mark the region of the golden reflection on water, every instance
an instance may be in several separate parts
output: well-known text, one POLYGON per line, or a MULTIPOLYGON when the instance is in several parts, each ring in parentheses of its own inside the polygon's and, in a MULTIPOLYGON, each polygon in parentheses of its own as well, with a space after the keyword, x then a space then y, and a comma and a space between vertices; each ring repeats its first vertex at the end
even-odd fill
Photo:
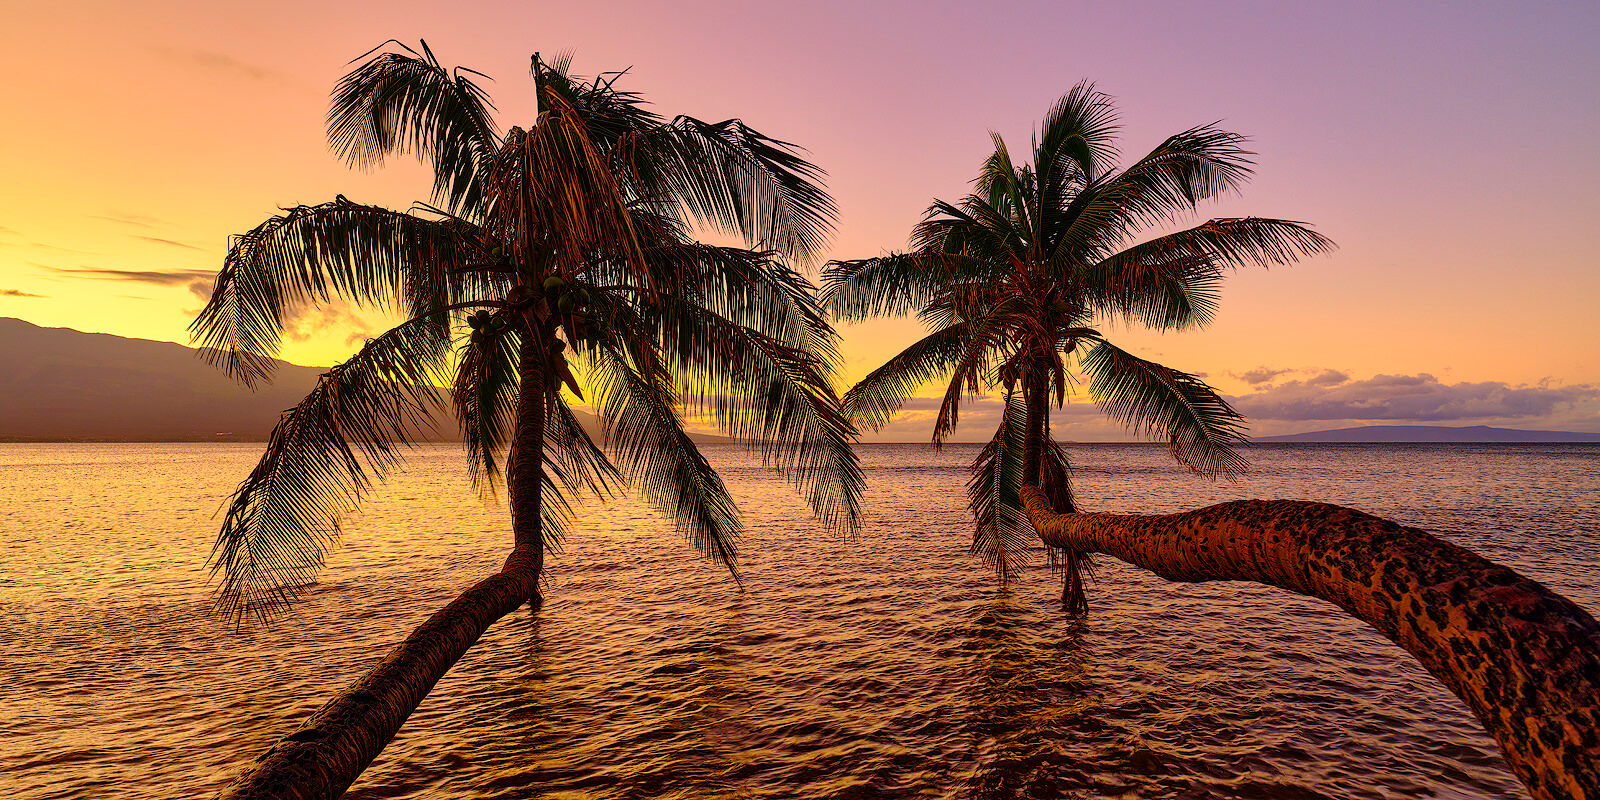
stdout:
MULTIPOLYGON (((748 520, 742 593, 639 504, 621 501, 588 514, 553 563, 549 604, 541 613, 518 612, 495 626, 442 682, 351 792, 350 798, 946 798, 1501 797, 1520 793, 1489 740, 1455 699, 1390 643, 1322 603, 1243 584, 1174 585, 1111 562, 1091 589, 1091 616, 1079 621, 1058 611, 1059 583, 1040 560, 1005 590, 968 557, 961 449, 862 448, 872 489, 867 530, 857 541, 819 534, 780 479, 735 451, 717 453, 748 520)), ((497 564, 507 538, 503 513, 478 506, 452 448, 428 448, 347 527, 346 542, 301 606, 270 629, 236 634, 208 616, 202 561, 215 523, 208 512, 254 461, 252 445, 0 447, 0 708, 0 795, 28 800, 75 795, 128 800, 209 794, 381 655, 422 618, 497 564)), ((1546 581, 1592 609, 1600 604, 1592 579, 1600 534, 1600 450, 1261 450, 1256 471, 1238 485, 1198 484, 1169 466, 1159 448, 1086 448, 1077 478, 1085 504, 1109 511, 1168 511, 1243 496, 1300 496, 1354 505, 1443 532, 1546 581), (1398 464, 1432 483, 1391 481, 1398 464)))

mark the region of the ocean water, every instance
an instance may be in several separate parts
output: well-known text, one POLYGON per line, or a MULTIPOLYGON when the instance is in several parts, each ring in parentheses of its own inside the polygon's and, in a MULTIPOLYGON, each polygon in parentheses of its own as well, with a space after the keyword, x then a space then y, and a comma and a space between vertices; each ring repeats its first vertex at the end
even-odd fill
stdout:
MULTIPOLYGON (((962 492, 974 447, 863 446, 870 487, 865 530, 854 540, 818 530, 783 481, 738 448, 710 447, 745 515, 741 589, 638 501, 590 505, 552 566, 546 609, 502 619, 443 681, 348 794, 353 798, 1493 798, 1526 796, 1470 712, 1392 643, 1323 602, 1248 583, 1172 584, 1115 561, 1101 561, 1086 620, 1059 613, 1059 586, 1042 559, 1006 588, 966 553, 970 530, 962 492)), ((356 514, 309 597, 268 629, 237 632, 212 615, 204 565, 222 500, 254 463, 260 445, 0 445, 0 796, 21 800, 90 797, 118 800, 207 795, 375 661, 426 616, 498 564, 510 539, 504 510, 484 506, 467 487, 458 447, 426 446, 356 514)), ((1253 471, 1238 482, 1209 483, 1181 471, 1158 446, 1073 446, 1076 485, 1087 510, 1164 513, 1242 497, 1307 499, 1344 504, 1437 532, 1547 584, 1594 612, 1600 608, 1600 447, 1564 445, 1275 445, 1250 448, 1253 471)))

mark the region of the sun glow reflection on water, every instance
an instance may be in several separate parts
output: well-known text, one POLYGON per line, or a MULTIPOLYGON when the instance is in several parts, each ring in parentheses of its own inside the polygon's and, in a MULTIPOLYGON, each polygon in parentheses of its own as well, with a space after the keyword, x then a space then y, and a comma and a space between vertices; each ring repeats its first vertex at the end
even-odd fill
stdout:
MULTIPOLYGON (((517 612, 494 627, 438 687, 348 796, 357 798, 632 797, 1501 797, 1521 794, 1488 738, 1459 702, 1391 643, 1324 603, 1248 584, 1176 585, 1104 560, 1086 621, 1067 619, 1052 604, 1060 588, 1041 564, 1003 590, 969 557, 962 487, 971 448, 863 447, 871 488, 867 529, 854 541, 818 532, 783 482, 736 449, 709 448, 745 511, 744 592, 693 553, 655 514, 626 499, 585 512, 554 568, 544 613, 517 612)), ((156 798, 212 792, 435 609, 498 563, 509 536, 503 511, 483 508, 466 486, 455 447, 426 447, 346 527, 345 542, 305 601, 269 630, 236 633, 209 616, 204 569, 220 501, 259 455, 258 445, 0 445, 0 786, 7 797, 156 798)), ((1165 512, 1241 497, 1294 497, 1346 504, 1435 531, 1524 571, 1593 610, 1600 518, 1600 448, 1563 446, 1267 446, 1250 451, 1256 470, 1238 484, 1205 484, 1168 463, 1159 447, 1076 446, 1077 484, 1088 509, 1165 512)))

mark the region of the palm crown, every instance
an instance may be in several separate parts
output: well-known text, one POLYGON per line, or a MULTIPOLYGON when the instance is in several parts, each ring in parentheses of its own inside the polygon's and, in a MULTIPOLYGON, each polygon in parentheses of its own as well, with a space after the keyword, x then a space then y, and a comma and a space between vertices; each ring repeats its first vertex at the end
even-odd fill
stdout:
POLYGON ((1033 142, 1031 163, 1017 164, 998 134, 971 193, 956 203, 936 201, 913 231, 910 252, 829 264, 824 279, 824 303, 847 322, 882 315, 918 315, 933 331, 866 377, 843 397, 846 409, 869 429, 886 424, 913 393, 932 380, 948 380, 932 435, 937 445, 956 428, 963 398, 1000 388, 1006 408, 995 436, 974 462, 969 498, 978 523, 973 548, 1004 577, 1020 564, 1033 535, 1017 495, 1022 482, 1037 483, 1062 512, 1074 510, 1064 452, 1049 438, 1047 406, 1063 404, 1073 386, 1071 362, 1088 378, 1088 395, 1129 429, 1170 441, 1174 458, 1205 475, 1231 474, 1245 465, 1231 446, 1242 439, 1243 418, 1200 378, 1135 356, 1113 345, 1094 325, 1119 318, 1163 330, 1201 327, 1215 312, 1219 282, 1229 267, 1280 264, 1332 248, 1331 242, 1298 223, 1274 219, 1214 219, 1197 226, 1135 243, 1140 230, 1177 220, 1205 199, 1235 189, 1249 176, 1251 163, 1240 136, 1207 125, 1176 134, 1125 169, 1117 170, 1117 118, 1110 98, 1082 82, 1055 104, 1033 142))
POLYGON ((664 119, 616 84, 619 72, 585 80, 571 75, 568 59, 531 59, 539 113, 531 126, 500 132, 473 70, 443 68, 424 42, 421 52, 402 46, 369 57, 337 84, 329 116, 329 141, 351 165, 374 166, 393 154, 416 154, 434 166, 432 202, 403 212, 348 201, 289 209, 233 240, 211 298, 191 328, 214 360, 245 382, 268 378, 286 314, 299 304, 340 300, 395 309, 406 319, 325 374, 304 401, 284 413, 258 466, 234 493, 213 552, 213 568, 223 573, 221 604, 234 614, 264 614, 288 601, 315 574, 344 514, 426 428, 436 403, 452 407, 467 443, 473 482, 487 492, 503 477, 509 491, 516 548, 536 574, 570 514, 574 491, 606 494, 625 481, 670 515, 702 552, 733 569, 740 525, 734 501, 683 427, 685 414, 701 414, 759 450, 791 479, 826 523, 855 527, 863 479, 848 443, 855 435, 828 383, 835 339, 805 280, 787 262, 813 256, 831 228, 833 203, 818 183, 821 173, 789 146, 731 120, 664 119), (585 432, 571 406, 588 389, 611 454, 585 432), (695 226, 743 235, 746 248, 706 246, 690 237, 695 226))

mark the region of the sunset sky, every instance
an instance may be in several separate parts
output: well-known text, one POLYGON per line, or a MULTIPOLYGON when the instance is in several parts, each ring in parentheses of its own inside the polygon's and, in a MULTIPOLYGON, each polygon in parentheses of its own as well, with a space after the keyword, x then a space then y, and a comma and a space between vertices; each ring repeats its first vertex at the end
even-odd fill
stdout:
MULTIPOLYGON (((664 114, 743 118, 758 130, 801 144, 826 171, 841 214, 829 257, 858 258, 898 249, 931 200, 964 195, 996 131, 1021 146, 1054 99, 1085 77, 1118 99, 1129 160, 1181 129, 1214 121, 1250 137, 1258 172, 1242 196, 1205 206, 1201 217, 1259 215, 1307 221, 1341 248, 1291 267, 1239 272, 1228 280, 1219 319, 1206 331, 1161 335, 1112 328, 1123 347, 1206 378, 1234 399, 1260 435, 1368 424, 1487 425, 1600 432, 1600 104, 1593 85, 1600 72, 1600 3, 875 3, 237 3, 187 2, 27 4, 9 12, 0 55, 6 123, 0 129, 5 191, 0 196, 0 314, 44 325, 187 343, 186 327, 221 262, 227 240, 286 206, 345 196, 400 208, 427 197, 428 175, 412 162, 369 173, 350 172, 325 146, 327 93, 352 59, 386 39, 427 40, 442 61, 485 71, 504 127, 532 118, 528 54, 572 50, 580 74, 632 67, 622 86, 641 92, 664 114)), ((380 314, 340 307, 301 314, 281 356, 298 364, 337 362, 383 322, 380 314)), ((845 330, 846 382, 852 382, 919 335, 915 323, 891 320, 845 330)), ((1057 418, 1061 439, 1118 440, 1122 434, 1083 403, 1057 418)), ((880 439, 924 440, 932 401, 914 407, 880 439)), ((963 415, 962 439, 988 439, 983 410, 963 415)))

